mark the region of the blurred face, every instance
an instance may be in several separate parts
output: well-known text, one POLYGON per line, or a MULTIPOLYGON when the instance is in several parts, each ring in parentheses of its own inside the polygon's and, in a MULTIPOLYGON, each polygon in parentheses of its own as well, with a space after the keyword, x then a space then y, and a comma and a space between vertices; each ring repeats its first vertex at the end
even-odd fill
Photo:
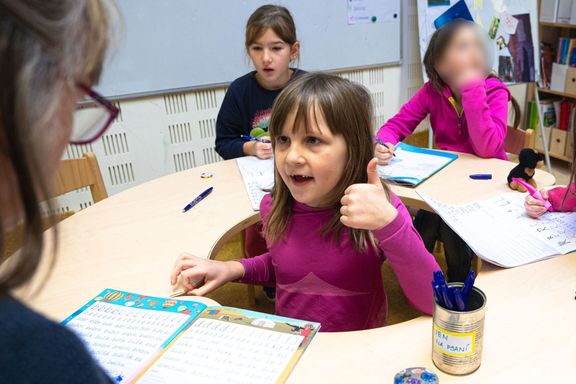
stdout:
POLYGON ((317 122, 311 117, 310 122, 314 125, 308 128, 308 134, 303 126, 295 132, 294 123, 296 111, 293 111, 287 119, 281 132, 276 138, 274 153, 276 166, 283 181, 287 186, 295 200, 312 207, 324 207, 331 203, 327 199, 329 194, 338 184, 342 177, 347 159, 347 146, 343 135, 333 135, 325 122, 321 111, 316 112, 317 122))
POLYGON ((291 61, 297 58, 299 53, 299 43, 297 42, 291 46, 283 41, 273 30, 269 28, 252 44, 248 48, 248 53, 257 71, 257 78, 259 82, 264 88, 272 90, 283 88, 288 82, 291 76, 291 72, 289 66, 291 61))
POLYGON ((465 73, 470 73, 485 74, 487 67, 485 46, 482 38, 474 26, 462 26, 456 31, 443 55, 437 62, 435 67, 443 80, 448 84, 454 84, 457 78, 461 77, 465 73))

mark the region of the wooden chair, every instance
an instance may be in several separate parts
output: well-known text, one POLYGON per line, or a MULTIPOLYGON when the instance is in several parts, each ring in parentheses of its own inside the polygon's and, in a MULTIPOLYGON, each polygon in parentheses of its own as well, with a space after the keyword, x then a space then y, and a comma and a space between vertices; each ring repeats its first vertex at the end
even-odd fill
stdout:
POLYGON ((511 127, 508 128, 505 140, 505 151, 510 154, 518 155, 521 149, 526 148, 533 147, 534 143, 534 131, 531 129, 524 130, 511 127))
MULTIPOLYGON (((50 198, 56 197, 63 194, 86 187, 90 187, 91 192, 94 203, 98 202, 108 197, 95 154, 91 152, 85 154, 83 158, 75 159, 63 160, 58 168, 51 191, 50 198)), ((5 244, 4 255, 0 254, 0 261, 17 251, 22 246, 23 231, 23 227, 19 226, 5 233, 5 244)), ((50 220, 47 219, 43 221, 43 228, 47 229, 52 225, 64 219, 73 214, 73 212, 64 212, 66 213, 57 214, 50 220)))
POLYGON ((108 197, 104 182, 100 170, 96 156, 93 152, 87 152, 82 158, 65 160, 62 161, 58 169, 51 192, 51 197, 56 197, 66 193, 86 187, 90 188, 93 201, 96 203, 108 197))

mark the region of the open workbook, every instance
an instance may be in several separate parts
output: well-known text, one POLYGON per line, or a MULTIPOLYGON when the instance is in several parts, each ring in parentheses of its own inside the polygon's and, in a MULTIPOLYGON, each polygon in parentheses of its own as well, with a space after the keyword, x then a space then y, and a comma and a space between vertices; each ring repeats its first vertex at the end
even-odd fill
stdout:
POLYGON ((513 267, 576 251, 576 213, 547 212, 538 219, 533 219, 527 216, 524 207, 524 202, 526 195, 518 192, 510 192, 498 195, 492 198, 459 205, 443 203, 423 193, 417 192, 423 199, 473 250, 479 257, 495 264, 505 267, 513 267))
POLYGON ((111 289, 107 289, 62 322, 76 332, 96 359, 116 382, 157 384, 164 383, 244 383, 248 384, 284 382, 302 354, 320 328, 320 324, 228 307, 208 307, 200 302, 153 297, 111 289))
POLYGON ((381 178, 395 183, 400 185, 413 187, 417 186, 458 158, 458 155, 441 151, 416 147, 400 142, 396 146, 394 151, 395 155, 391 160, 389 164, 382 166, 378 166, 378 173, 381 178))

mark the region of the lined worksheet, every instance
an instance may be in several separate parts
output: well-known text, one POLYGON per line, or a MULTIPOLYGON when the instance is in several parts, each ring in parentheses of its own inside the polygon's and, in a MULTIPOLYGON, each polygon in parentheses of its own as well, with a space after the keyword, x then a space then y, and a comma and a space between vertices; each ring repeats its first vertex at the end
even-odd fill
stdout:
POLYGON ((514 267, 555 256, 572 252, 576 250, 576 213, 547 212, 540 219, 532 219, 526 215, 524 205, 526 194, 515 192, 505 193, 492 198, 461 205, 456 205, 443 203, 421 192, 417 192, 430 207, 441 216, 444 221, 471 247, 478 256, 492 263, 505 267, 514 267))
POLYGON ((270 193, 266 190, 271 190, 274 185, 274 159, 261 160, 253 156, 246 156, 235 159, 242 176, 246 190, 251 201, 252 207, 255 211, 259 211, 260 203, 265 194, 270 193))
POLYGON ((116 381, 125 381, 134 375, 158 353, 164 343, 188 322, 193 319, 188 315, 179 313, 149 310, 119 305, 102 301, 97 301, 69 321, 67 325, 83 339, 92 355, 116 381))
POLYGON ((204 318, 198 318, 189 328, 180 335, 138 382, 144 384, 184 383, 207 384, 225 383, 230 384, 269 384, 276 383, 285 368, 293 357, 304 337, 296 334, 290 334, 239 324, 204 318))

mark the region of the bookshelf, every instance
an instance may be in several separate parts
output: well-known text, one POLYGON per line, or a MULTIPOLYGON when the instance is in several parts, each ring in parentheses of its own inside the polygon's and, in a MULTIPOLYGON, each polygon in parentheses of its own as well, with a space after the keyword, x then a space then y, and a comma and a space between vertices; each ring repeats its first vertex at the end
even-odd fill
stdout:
MULTIPOLYGON (((549 44, 553 49, 553 61, 556 62, 556 57, 559 47, 559 42, 560 38, 565 38, 576 39, 576 24, 570 24, 544 21, 540 21, 541 2, 551 0, 538 0, 538 37, 539 35, 538 47, 540 54, 538 66, 542 64, 542 50, 540 46, 542 42, 549 44)), ((561 130, 556 127, 545 128, 547 143, 547 148, 549 156, 562 161, 568 162, 572 162, 572 155, 574 151, 574 142, 572 133, 565 130, 561 130)), ((565 86, 563 90, 555 89, 550 89, 546 87, 538 86, 535 90, 537 93, 536 102, 544 103, 554 101, 561 99, 576 103, 576 91, 573 86, 565 86)), ((544 150, 541 131, 537 129, 536 149, 544 150)), ((550 83, 550 76, 543 75, 550 83)), ((570 119, 569 127, 572 124, 572 119, 570 119)), ((561 117, 557 116, 557 122, 561 117)), ((541 72, 544 72, 541 66, 541 72)))

